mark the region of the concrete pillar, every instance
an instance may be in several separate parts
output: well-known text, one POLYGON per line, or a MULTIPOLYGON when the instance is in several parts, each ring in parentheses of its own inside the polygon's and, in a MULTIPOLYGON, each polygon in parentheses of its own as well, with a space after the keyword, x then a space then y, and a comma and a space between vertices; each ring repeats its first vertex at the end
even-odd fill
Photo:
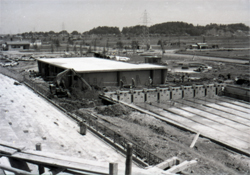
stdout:
POLYGON ((134 101, 134 93, 135 93, 133 89, 130 89, 131 99, 131 103, 135 102, 134 101))
POLYGON ((37 143, 36 145, 36 149, 37 151, 41 151, 42 150, 41 147, 41 143, 37 143))
POLYGON ((173 97, 172 94, 172 90, 173 92, 172 86, 169 86, 170 94, 170 99, 171 101, 173 97))
POLYGON ((133 150, 132 145, 133 147, 132 143, 128 143, 127 148, 126 161, 125 166, 126 164, 125 171, 125 175, 132 175, 132 158, 133 150))
POLYGON ((147 88, 143 88, 144 96, 144 101, 145 103, 148 99, 147 98, 147 91, 148 89, 147 88))
POLYGON ((194 99, 196 96, 196 85, 194 84, 192 85, 194 94, 194 99))
POLYGON ((85 123, 81 122, 80 125, 80 134, 82 135, 86 135, 87 131, 87 127, 85 123))
MULTIPOLYGON (((42 165, 38 165, 38 167, 39 175, 43 174, 45 171, 44 167, 42 165)), ((36 151, 42 151, 41 143, 37 143, 36 146, 36 151)))
POLYGON ((158 87, 156 87, 157 95, 157 101, 159 104, 160 100, 160 88, 158 87))
POLYGON ((203 85, 205 89, 205 97, 207 97, 208 93, 207 95, 208 91, 207 93, 208 89, 208 84, 203 84, 203 85))
POLYGON ((182 92, 181 91, 182 94, 182 100, 184 97, 184 86, 182 84, 180 89, 182 92))
POLYGON ((109 163, 109 175, 118 175, 118 163, 109 163))

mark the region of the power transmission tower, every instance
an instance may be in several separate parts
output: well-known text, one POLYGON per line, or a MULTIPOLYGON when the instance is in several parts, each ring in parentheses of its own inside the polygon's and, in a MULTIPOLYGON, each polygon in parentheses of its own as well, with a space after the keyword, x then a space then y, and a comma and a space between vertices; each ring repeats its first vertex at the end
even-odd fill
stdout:
POLYGON ((66 30, 65 29, 65 25, 63 21, 62 26, 62 31, 66 30))
POLYGON ((143 45, 146 46, 146 50, 148 50, 150 46, 150 39, 149 35, 148 20, 148 15, 146 10, 145 9, 143 16, 143 31, 142 36, 143 34, 143 45))

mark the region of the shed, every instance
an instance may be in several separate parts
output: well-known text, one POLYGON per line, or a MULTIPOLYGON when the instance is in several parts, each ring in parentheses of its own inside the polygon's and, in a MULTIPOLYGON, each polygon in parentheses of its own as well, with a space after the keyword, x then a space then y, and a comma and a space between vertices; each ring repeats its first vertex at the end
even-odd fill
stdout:
POLYGON ((143 57, 145 58, 145 63, 147 63, 160 64, 161 62, 161 57, 157 56, 147 56, 143 57))
POLYGON ((6 42, 6 48, 7 46, 6 50, 22 50, 29 49, 30 45, 30 42, 28 41, 10 41, 6 42))
MULTIPOLYGON (((39 73, 45 78, 51 77, 55 77, 59 73, 67 69, 72 69, 85 80, 89 84, 93 86, 103 87, 108 86, 119 86, 121 82, 121 79, 124 84, 132 84, 132 78, 135 82, 135 86, 149 85, 149 80, 152 79, 154 84, 160 84, 164 83, 165 76, 167 75, 167 67, 158 65, 148 64, 133 64, 125 62, 121 62, 113 60, 104 59, 92 57, 79 57, 77 58, 70 58, 38 59, 38 65, 39 73)), ((68 87, 73 86, 82 86, 80 81, 77 80, 77 77, 71 76, 69 75, 66 83, 68 87)))

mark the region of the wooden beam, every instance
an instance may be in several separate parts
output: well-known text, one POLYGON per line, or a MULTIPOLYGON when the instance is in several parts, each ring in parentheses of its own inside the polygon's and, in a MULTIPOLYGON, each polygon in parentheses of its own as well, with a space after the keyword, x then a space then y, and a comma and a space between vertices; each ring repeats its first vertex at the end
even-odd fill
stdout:
POLYGON ((118 163, 110 163, 109 166, 109 175, 118 175, 118 163))
POLYGON ((56 175, 61 172, 65 170, 67 168, 54 168, 49 170, 51 171, 53 175, 56 175))
POLYGON ((0 164, 0 169, 12 172, 16 174, 23 175, 33 175, 33 174, 27 171, 21 170, 16 168, 10 167, 3 165, 0 164))
POLYGON ((168 159, 161 163, 156 165, 156 167, 162 169, 163 170, 167 170, 165 169, 170 168, 174 166, 179 164, 180 162, 179 158, 177 157, 173 157, 169 159, 168 159))
POLYGON ((199 137, 200 133, 197 133, 192 142, 190 146, 190 148, 193 148, 199 137))
POLYGON ((28 165, 27 162, 22 160, 10 157, 8 157, 10 164, 13 168, 18 168, 18 169, 30 172, 32 171, 30 170, 28 165))
MULTIPOLYGON (((38 165, 38 169, 39 175, 43 174, 45 171, 44 167, 42 165, 38 165)), ((37 151, 41 151, 42 149, 41 143, 37 143, 36 145, 36 149, 37 151)))
POLYGON ((9 148, 11 147, 1 146, 0 144, 0 153, 2 154, 11 155, 17 152, 17 149, 9 148))
POLYGON ((0 138, 0 146, 6 147, 10 148, 15 149, 18 151, 20 151, 24 149, 26 147, 18 147, 10 145, 10 143, 2 140, 0 138))
POLYGON ((132 161, 133 149, 132 145, 133 147, 132 143, 128 143, 127 148, 126 161, 125 165, 126 165, 125 171, 125 175, 131 175, 132 173, 132 161))
POLYGON ((18 152, 12 155, 11 157, 29 162, 34 164, 41 165, 45 167, 49 167, 62 168, 75 170, 86 171, 93 173, 102 174, 108 174, 109 170, 108 163, 104 162, 92 161, 85 161, 83 160, 82 162, 77 160, 77 161, 72 160, 72 157, 64 156, 60 156, 56 157, 52 156, 49 156, 50 154, 38 151, 30 151, 30 154, 26 151, 24 151, 28 153, 20 152, 18 152))
POLYGON ((176 173, 180 172, 197 164, 197 161, 196 160, 193 160, 189 161, 185 161, 181 163, 178 165, 174 166, 166 171, 168 173, 176 173))
POLYGON ((0 175, 6 175, 5 171, 4 170, 0 168, 0 175))

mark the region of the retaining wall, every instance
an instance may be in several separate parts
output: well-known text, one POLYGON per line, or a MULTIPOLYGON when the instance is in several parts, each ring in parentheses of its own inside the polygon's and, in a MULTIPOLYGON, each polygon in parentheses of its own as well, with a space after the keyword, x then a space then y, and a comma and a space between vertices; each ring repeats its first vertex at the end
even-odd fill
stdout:
POLYGON ((238 99, 246 101, 248 101, 249 103, 250 99, 250 88, 246 88, 232 85, 228 85, 225 87, 224 94, 224 95, 238 99))
POLYGON ((127 103, 131 103, 152 102, 165 102, 171 100, 185 99, 196 98, 200 98, 205 97, 212 98, 219 94, 222 90, 224 86, 224 84, 208 84, 204 85, 197 85, 189 86, 173 87, 163 88, 149 89, 145 88, 141 90, 138 90, 130 89, 130 91, 125 91, 107 92, 105 94, 106 96, 115 100, 119 100, 123 101, 127 103))

